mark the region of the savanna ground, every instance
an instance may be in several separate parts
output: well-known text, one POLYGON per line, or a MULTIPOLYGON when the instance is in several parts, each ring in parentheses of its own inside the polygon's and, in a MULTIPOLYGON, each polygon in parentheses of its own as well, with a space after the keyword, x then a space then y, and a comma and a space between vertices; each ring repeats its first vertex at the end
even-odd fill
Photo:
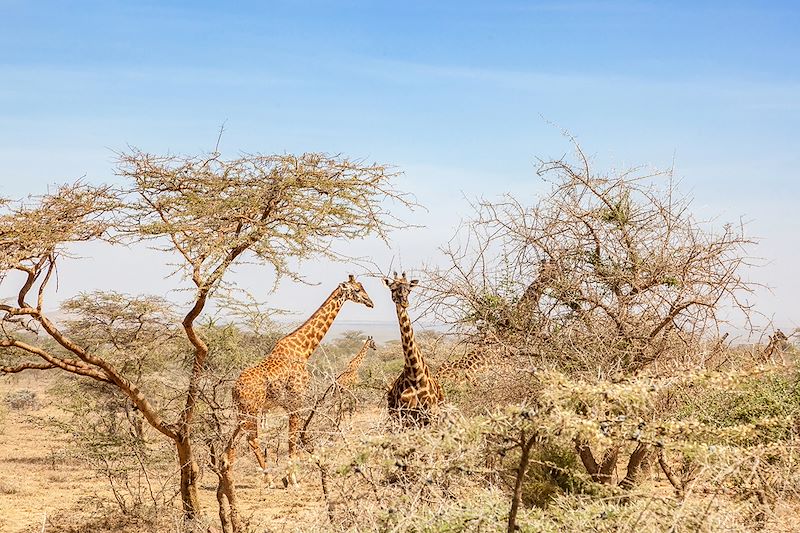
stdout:
MULTIPOLYGON (((615 486, 625 477, 628 457, 636 444, 625 445, 606 485, 590 479, 569 442, 544 433, 568 433, 585 422, 547 413, 535 424, 534 404, 514 400, 537 389, 544 399, 556 389, 563 396, 551 398, 551 411, 565 401, 564 386, 575 387, 546 373, 541 376, 548 393, 522 367, 485 370, 489 379, 468 383, 449 383, 450 402, 432 427, 400 431, 387 419, 382 390, 398 365, 399 347, 393 342, 368 355, 353 397, 319 405, 309 427, 315 443, 313 453, 303 452, 294 467, 286 461, 285 415, 276 413, 262 422, 273 487, 264 481, 248 448, 241 442, 235 467, 239 510, 248 531, 505 531, 521 448, 518 434, 539 432, 523 484, 517 527, 526 531, 797 531, 800 503, 797 497, 797 424, 800 411, 800 381, 794 367, 794 348, 787 349, 779 366, 759 366, 734 384, 717 372, 708 375, 728 383, 722 392, 706 385, 707 375, 681 391, 693 391, 670 410, 679 419, 691 411, 706 434, 692 436, 690 428, 661 433, 661 439, 692 444, 672 446, 672 476, 683 478, 682 492, 670 483, 654 456, 641 470, 635 487, 624 490, 615 486), (747 437, 735 436, 742 422, 757 426, 763 415, 786 415, 794 419, 789 425, 750 429, 747 437), (720 453, 697 444, 722 437, 730 440, 730 451, 720 453), (284 489, 279 479, 292 466, 299 474, 299 487, 284 489), (325 491, 321 482, 322 465, 326 475, 325 491)), ((144 440, 153 448, 138 461, 119 456, 127 444, 87 442, 66 402, 75 389, 63 378, 31 373, 7 377, 0 382, 0 398, 4 398, 0 442, 0 530, 12 532, 181 531, 180 497, 175 486, 179 473, 171 449, 160 444, 145 427, 144 440)), ((321 396, 331 375, 355 352, 363 336, 352 332, 343 339, 323 346, 314 358, 315 384, 311 398, 321 396)), ((617 398, 602 409, 641 415, 642 384, 608 382, 603 395, 617 398)), ((215 520, 217 478, 205 468, 201 484, 201 501, 212 524, 215 520)), ((435 365, 457 348, 433 335, 421 335, 435 365)), ((731 351, 732 367, 761 353, 762 346, 731 351)), ((121 436, 130 430, 129 419, 118 410, 99 413, 116 419, 121 436)))
MULTIPOLYGON (((54 420, 66 420, 66 414, 59 407, 60 396, 51 394, 54 380, 44 376, 26 375, 0 381, 0 399, 22 390, 35 393, 35 402, 28 406, 12 410, 4 406, 0 437, 0 531, 17 532, 61 531, 68 532, 112 531, 133 532, 153 530, 180 531, 181 517, 174 486, 178 472, 168 460, 150 468, 154 490, 166 492, 156 498, 166 498, 177 505, 158 507, 159 517, 137 517, 138 509, 123 513, 107 476, 83 458, 73 438, 53 425, 54 420)), ((301 485, 290 491, 281 488, 267 488, 250 451, 243 445, 239 452, 242 457, 237 472, 241 511, 254 531, 308 531, 324 529, 327 523, 324 500, 316 472, 300 476, 301 485)), ((208 474, 201 490, 202 505, 211 510, 216 506, 216 481, 208 474)), ((360 428, 372 428, 382 420, 378 408, 359 414, 353 423, 360 428)), ((282 461, 286 460, 285 417, 276 417, 272 425, 281 425, 268 434, 283 439, 282 461)), ((132 480, 136 494, 149 491, 146 481, 132 480)), ((118 497, 131 501, 132 492, 121 486, 118 497)), ((278 467, 273 462, 270 466, 278 473, 278 467)), ((146 501, 149 495, 141 494, 146 501)))

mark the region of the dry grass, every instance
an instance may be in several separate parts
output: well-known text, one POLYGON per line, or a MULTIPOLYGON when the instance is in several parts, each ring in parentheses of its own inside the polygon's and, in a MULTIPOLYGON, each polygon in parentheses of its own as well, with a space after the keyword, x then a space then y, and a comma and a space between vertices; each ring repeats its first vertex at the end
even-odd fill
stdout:
MULTIPOLYGON (((179 504, 152 522, 133 517, 120 516, 107 481, 77 458, 64 452, 70 448, 69 439, 62 433, 38 421, 62 415, 55 404, 32 411, 9 411, 5 418, 4 431, 0 433, 0 532, 41 532, 43 521, 47 532, 78 533, 100 531, 128 532, 149 531, 177 531, 179 522, 179 504)), ((239 449, 236 473, 242 514, 253 531, 308 531, 325 527, 327 520, 319 476, 315 469, 300 473, 300 487, 290 490, 266 487, 256 469, 254 458, 243 444, 239 449)), ((0 398, 9 391, 20 388, 35 390, 40 397, 47 398, 50 380, 31 374, 0 381, 0 398)), ((201 499, 209 519, 216 519, 216 481, 210 472, 206 472, 203 479, 201 499)), ((374 410, 366 413, 358 413, 354 419, 345 421, 342 426, 348 433, 359 434, 358 426, 369 429, 378 412, 374 410)), ((269 468, 274 479, 279 479, 286 467, 286 444, 284 440, 279 443, 279 462, 271 452, 269 468)), ((268 443, 271 435, 285 440, 285 417, 278 416, 268 422, 268 430, 263 442, 268 443)), ((177 476, 177 465, 173 471, 161 474, 177 476)))
MULTIPOLYGON (((512 406, 488 416, 475 413, 491 404, 489 391, 498 384, 479 383, 453 396, 461 405, 449 407, 438 424, 422 430, 396 431, 390 425, 383 405, 381 359, 389 354, 378 353, 361 375, 366 379, 355 395, 359 400, 354 416, 344 416, 338 424, 322 423, 317 426, 315 453, 302 453, 295 465, 287 465, 285 416, 277 414, 266 421, 261 443, 268 444, 269 476, 278 481, 289 467, 297 470, 300 486, 289 490, 265 486, 251 453, 241 441, 235 468, 240 511, 249 531, 505 531, 519 451, 504 439, 529 423, 525 409, 512 406), (320 476, 326 474, 326 498, 320 476)), ((734 477, 713 477, 737 465, 736 457, 721 455, 713 461, 705 459, 706 469, 681 499, 654 463, 631 493, 612 486, 624 476, 628 449, 621 454, 609 488, 591 482, 572 453, 570 432, 582 427, 583 421, 564 419, 562 441, 555 438, 536 448, 524 487, 518 522, 523 531, 668 531, 792 531, 800 506, 793 487, 770 484, 779 491, 769 506, 760 505, 754 492, 736 492, 737 475, 750 472, 740 465, 734 477)), ((0 397, 21 388, 36 392, 41 406, 32 410, 7 410, 0 438, 0 532, 71 532, 176 532, 180 530, 179 500, 158 509, 158 515, 121 515, 108 481, 77 456, 69 436, 49 422, 67 416, 58 407, 49 379, 41 374, 20 375, 0 382, 0 397)), ((611 401, 623 409, 629 393, 624 384, 607 385, 608 394, 597 394, 588 383, 584 392, 575 392, 573 385, 540 391, 555 396, 553 406, 572 393, 598 397, 598 410, 611 401)), ((216 522, 216 477, 206 470, 202 479, 201 498, 208 522, 216 522)), ((762 465, 792 484, 798 477, 794 459, 773 459, 765 451, 762 465)), ((153 484, 176 488, 177 465, 162 463, 153 473, 153 484)), ((563 414, 557 409, 535 423, 550 424, 563 414)), ((668 457, 676 472, 680 468, 677 448, 671 448, 668 457)), ((796 455, 796 447, 790 439, 785 450, 789 456, 796 455)), ((741 483, 758 481, 752 476, 743 475, 741 483)), ((748 460, 758 455, 758 448, 752 448, 748 460)))

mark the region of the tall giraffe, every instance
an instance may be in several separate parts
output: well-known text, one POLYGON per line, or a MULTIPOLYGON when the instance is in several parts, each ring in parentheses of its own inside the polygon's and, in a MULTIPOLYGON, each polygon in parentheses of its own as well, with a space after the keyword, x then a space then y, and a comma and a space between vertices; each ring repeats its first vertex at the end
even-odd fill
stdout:
POLYGON ((418 284, 418 280, 407 280, 405 273, 400 278, 395 271, 393 281, 385 277, 384 281, 391 291, 392 299, 395 304, 400 330, 405 363, 402 373, 398 376, 390 388, 387 395, 389 413, 404 422, 423 424, 429 422, 431 413, 444 398, 443 390, 437 381, 433 378, 415 341, 413 329, 407 311, 409 294, 412 288, 418 284))
POLYGON ((336 379, 337 385, 345 389, 350 389, 358 380, 358 371, 368 351, 377 349, 376 344, 371 336, 368 336, 363 346, 357 354, 351 359, 346 368, 336 379))
POLYGON ((262 412, 281 406, 289 415, 289 456, 294 456, 299 435, 300 413, 310 377, 306 363, 330 327, 345 302, 350 300, 373 308, 373 303, 363 287, 351 274, 348 280, 340 284, 314 313, 298 328, 278 341, 269 355, 258 364, 243 371, 235 382, 232 393, 238 415, 239 429, 246 433, 248 443, 264 473, 266 468, 265 458, 258 444, 258 421, 262 412))

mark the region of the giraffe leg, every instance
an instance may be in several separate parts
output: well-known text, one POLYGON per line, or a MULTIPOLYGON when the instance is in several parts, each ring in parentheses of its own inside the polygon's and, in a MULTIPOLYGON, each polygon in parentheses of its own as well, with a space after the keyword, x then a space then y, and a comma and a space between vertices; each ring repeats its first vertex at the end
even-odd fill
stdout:
POLYGON ((248 445, 253 452, 259 465, 259 469, 263 476, 263 481, 270 487, 272 487, 272 480, 268 477, 265 456, 259 445, 258 438, 258 424, 257 420, 247 420, 241 424, 241 428, 246 434, 247 441, 248 445))
POLYGON ((257 432, 253 432, 247 434, 247 440, 248 444, 255 455, 259 465, 262 471, 266 471, 266 464, 264 455, 258 444, 258 436, 257 432))
POLYGON ((285 487, 295 487, 298 485, 293 460, 295 456, 300 432, 300 415, 296 412, 291 412, 289 415, 289 441, 288 445, 289 459, 289 466, 286 475, 282 481, 285 487))

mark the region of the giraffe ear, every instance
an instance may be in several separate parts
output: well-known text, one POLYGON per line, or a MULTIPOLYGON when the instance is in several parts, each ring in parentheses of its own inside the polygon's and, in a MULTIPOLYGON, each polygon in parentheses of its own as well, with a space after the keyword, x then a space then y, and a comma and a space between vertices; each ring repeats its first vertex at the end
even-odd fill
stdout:
POLYGON ((411 280, 409 284, 410 287, 413 287, 418 285, 419 280, 415 279, 413 280, 411 280))
POLYGON ((391 280, 387 278, 383 278, 384 284, 388 287, 392 286, 391 285, 391 280))

